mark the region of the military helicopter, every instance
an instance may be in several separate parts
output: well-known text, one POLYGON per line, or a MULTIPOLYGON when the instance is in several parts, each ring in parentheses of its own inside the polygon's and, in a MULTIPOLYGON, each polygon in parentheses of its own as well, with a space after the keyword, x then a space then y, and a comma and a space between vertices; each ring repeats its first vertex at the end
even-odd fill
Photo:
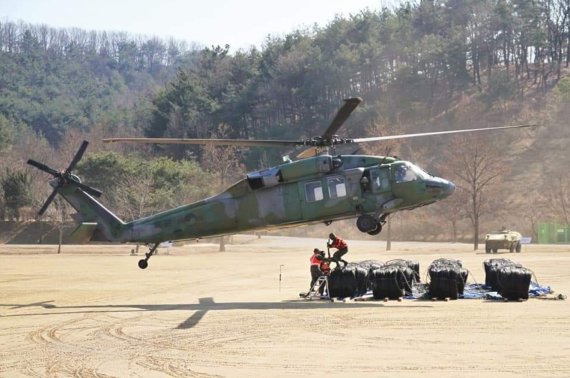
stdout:
POLYGON ((71 236, 73 242, 99 241, 144 243, 149 245, 149 252, 137 264, 142 269, 147 268, 149 260, 161 242, 226 235, 244 231, 273 229, 304 224, 324 223, 328 225, 334 221, 356 217, 357 230, 372 235, 379 234, 389 215, 402 210, 409 210, 444 199, 454 192, 456 186, 450 180, 432 176, 411 162, 388 156, 352 155, 335 155, 335 147, 341 145, 438 135, 529 127, 535 125, 519 125, 351 139, 340 138, 335 134, 353 111, 362 102, 361 98, 348 98, 339 110, 328 128, 321 136, 303 140, 176 139, 162 138, 107 138, 105 142, 200 144, 281 147, 299 146, 309 148, 298 156, 300 160, 289 160, 277 166, 248 173, 246 177, 219 194, 202 200, 130 222, 124 222, 94 198, 102 195, 100 191, 83 184, 72 172, 86 150, 88 142, 84 141, 66 170, 58 171, 31 159, 27 163, 55 177, 49 183, 54 189, 39 211, 41 216, 58 193, 80 214, 81 222, 71 236))

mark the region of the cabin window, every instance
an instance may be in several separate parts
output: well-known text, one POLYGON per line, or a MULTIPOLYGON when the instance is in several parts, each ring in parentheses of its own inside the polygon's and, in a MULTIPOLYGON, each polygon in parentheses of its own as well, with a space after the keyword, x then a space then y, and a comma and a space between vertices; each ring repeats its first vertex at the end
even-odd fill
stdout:
POLYGON ((315 182, 310 182, 305 184, 305 190, 306 198, 307 202, 313 202, 322 200, 324 198, 323 193, 322 185, 320 181, 313 181, 315 182))
POLYGON ((385 192, 390 190, 390 180, 389 178, 390 172, 388 167, 381 168, 375 168, 370 170, 370 182, 373 193, 385 192))
POLYGON ((329 193, 329 198, 332 199, 344 197, 347 195, 345 181, 343 177, 337 176, 327 178, 327 181, 329 193))

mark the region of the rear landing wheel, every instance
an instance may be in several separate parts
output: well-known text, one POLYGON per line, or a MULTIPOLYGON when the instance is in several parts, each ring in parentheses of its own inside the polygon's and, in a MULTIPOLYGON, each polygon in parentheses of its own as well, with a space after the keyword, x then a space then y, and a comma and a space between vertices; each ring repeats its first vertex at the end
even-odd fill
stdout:
POLYGON ((138 265, 140 269, 146 269, 148 266, 148 261, 153 254, 155 254, 156 251, 158 247, 159 243, 154 243, 150 248, 149 252, 147 253, 145 253, 145 259, 142 259, 138 261, 138 265))

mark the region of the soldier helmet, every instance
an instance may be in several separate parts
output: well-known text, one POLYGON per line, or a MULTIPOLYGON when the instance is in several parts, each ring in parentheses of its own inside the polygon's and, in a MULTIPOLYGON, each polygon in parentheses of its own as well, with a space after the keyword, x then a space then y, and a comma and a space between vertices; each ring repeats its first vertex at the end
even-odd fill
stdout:
POLYGON ((336 236, 334 233, 330 233, 329 235, 329 239, 334 240, 336 240, 337 237, 336 236))
POLYGON ((319 253, 321 251, 317 248, 316 248, 312 251, 315 253, 319 253))

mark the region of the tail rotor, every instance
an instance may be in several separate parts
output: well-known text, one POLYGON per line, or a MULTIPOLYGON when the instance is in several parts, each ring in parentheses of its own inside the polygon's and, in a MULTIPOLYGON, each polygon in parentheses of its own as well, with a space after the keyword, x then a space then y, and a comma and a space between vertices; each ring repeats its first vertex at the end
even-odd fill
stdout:
POLYGON ((54 187, 53 191, 38 212, 39 216, 43 215, 51 203, 55 198, 60 188, 67 184, 75 186, 87 193, 96 197, 101 197, 102 192, 96 189, 90 187, 79 182, 76 176, 72 176, 71 172, 81 159, 89 143, 87 141, 83 141, 79 149, 76 153, 69 165, 68 168, 63 171, 57 171, 41 163, 31 159, 27 161, 28 164, 34 166, 34 167, 51 175, 58 180, 54 187))

